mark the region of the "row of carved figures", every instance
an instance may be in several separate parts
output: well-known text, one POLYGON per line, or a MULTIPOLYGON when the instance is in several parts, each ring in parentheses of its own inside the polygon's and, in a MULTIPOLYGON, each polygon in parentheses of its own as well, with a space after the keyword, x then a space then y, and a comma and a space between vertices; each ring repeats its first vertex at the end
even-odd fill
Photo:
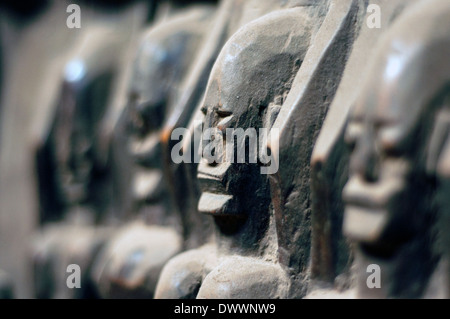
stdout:
POLYGON ((104 26, 85 28, 67 63, 56 106, 46 137, 35 154, 39 179, 41 227, 33 243, 32 257, 37 298, 329 298, 448 298, 450 294, 450 255, 448 186, 450 182, 450 97, 450 2, 446 0, 224 0, 209 3, 192 1, 180 8, 176 1, 162 1, 150 26, 143 31, 124 73, 116 70, 125 53, 122 38, 104 26), (198 163, 174 162, 173 150, 195 157, 201 142, 195 132, 204 128, 232 129, 266 128, 278 133, 274 139, 262 139, 257 152, 267 151, 277 169, 269 174, 261 174, 262 162, 214 163, 202 157, 198 163), (78 264, 82 275, 81 290, 67 287, 67 265, 78 264), (189 133, 181 142, 173 138, 176 128, 187 128, 189 133), (111 96, 117 97, 122 89, 122 107, 112 110, 111 96), (368 22, 379 18, 378 28, 368 22))

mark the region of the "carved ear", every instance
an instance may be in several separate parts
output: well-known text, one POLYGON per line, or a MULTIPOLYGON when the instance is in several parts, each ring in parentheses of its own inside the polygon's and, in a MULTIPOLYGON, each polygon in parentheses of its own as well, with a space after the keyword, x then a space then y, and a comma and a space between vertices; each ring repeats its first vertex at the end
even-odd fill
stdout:
POLYGON ((443 174, 450 177, 450 109, 446 107, 446 108, 437 112, 432 134, 428 146, 426 162, 426 172, 430 175, 443 174))

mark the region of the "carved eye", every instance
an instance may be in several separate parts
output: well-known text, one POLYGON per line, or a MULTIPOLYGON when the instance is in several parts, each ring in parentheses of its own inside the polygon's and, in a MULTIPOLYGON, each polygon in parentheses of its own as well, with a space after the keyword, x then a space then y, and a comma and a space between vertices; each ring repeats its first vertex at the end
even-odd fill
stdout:
POLYGON ((346 146, 347 146, 349 152, 351 153, 355 150, 356 146, 356 140, 354 140, 346 142, 346 146))
POLYGON ((392 157, 399 157, 403 156, 403 151, 402 151, 404 143, 402 139, 402 134, 403 130, 397 125, 387 125, 379 129, 378 134, 378 138, 380 145, 381 150, 385 156, 392 157))
POLYGON ((207 114, 207 108, 204 104, 201 108, 201 112, 205 115, 207 114))
POLYGON ((137 92, 133 90, 133 91, 129 93, 129 97, 128 97, 130 102, 133 103, 137 103, 137 102, 140 98, 140 94, 137 92))
POLYGON ((218 108, 216 111, 217 115, 223 118, 232 115, 232 112, 228 110, 223 110, 225 109, 218 108))
POLYGON ((225 132, 227 128, 231 127, 233 124, 233 116, 229 116, 222 118, 217 125, 218 128, 224 132, 225 132))
POLYGON ((362 123, 356 122, 350 122, 347 127, 345 137, 345 142, 348 147, 350 151, 353 151, 356 145, 356 143, 358 139, 362 132, 362 123))

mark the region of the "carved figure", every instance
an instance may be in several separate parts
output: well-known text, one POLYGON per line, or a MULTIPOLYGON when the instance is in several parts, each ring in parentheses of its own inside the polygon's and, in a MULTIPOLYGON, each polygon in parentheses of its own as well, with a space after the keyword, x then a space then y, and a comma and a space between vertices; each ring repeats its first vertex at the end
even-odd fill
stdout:
MULTIPOLYGON (((437 216, 444 221, 446 208, 436 206, 434 199, 438 191, 437 174, 446 164, 442 161, 445 156, 443 152, 447 135, 444 131, 446 126, 449 76, 449 65, 446 59, 450 52, 448 33, 450 29, 450 6, 448 1, 420 1, 405 11, 391 27, 378 46, 367 77, 362 84, 351 114, 345 138, 351 150, 349 179, 342 194, 346 204, 343 228, 344 232, 355 244, 356 272, 359 297, 390 297, 411 298, 423 296, 431 276, 440 258, 445 258, 446 254, 443 247, 437 248, 434 240, 436 236, 435 225, 437 216), (366 268, 373 264, 377 264, 382 272, 380 289, 368 289, 366 268)), ((445 236, 441 230, 440 237, 445 236)))
POLYGON ((97 136, 96 131, 107 107, 109 93, 117 71, 116 69, 127 40, 127 33, 113 33, 109 27, 101 24, 87 27, 79 40, 65 66, 61 88, 61 92, 46 141, 39 150, 37 156, 39 189, 42 208, 41 222, 43 226, 41 231, 32 242, 32 258, 35 274, 35 284, 36 296, 40 298, 57 298, 97 296, 89 276, 94 256, 107 238, 109 231, 104 227, 95 227, 104 220, 110 208, 110 198, 109 177, 98 163, 94 150, 97 136), (83 268, 82 290, 71 290, 67 288, 65 279, 66 267, 74 263, 83 268))
POLYGON ((169 200, 166 183, 163 178, 162 170, 161 145, 159 141, 160 128, 172 110, 171 103, 179 93, 179 87, 205 32, 211 23, 212 7, 193 7, 170 17, 147 30, 141 42, 133 67, 133 72, 129 88, 129 102, 121 120, 127 122, 128 130, 122 133, 127 135, 126 142, 129 146, 129 160, 132 164, 131 196, 133 205, 124 217, 126 222, 111 239, 96 263, 95 278, 104 297, 135 297, 151 298, 161 269, 168 259, 181 251, 183 241, 179 218, 173 211, 173 206, 169 200))
MULTIPOLYGON (((274 221, 270 211, 270 196, 267 175, 261 175, 261 163, 250 162, 250 156, 246 156, 245 163, 221 162, 219 157, 212 161, 203 153, 204 157, 198 166, 198 177, 202 193, 197 207, 201 213, 212 215, 216 228, 215 242, 197 249, 185 252, 172 259, 165 267, 158 283, 156 298, 234 298, 283 297, 287 295, 288 279, 280 266, 270 261, 276 253, 274 221)), ((228 128, 255 129, 270 128, 278 113, 300 67, 310 44, 311 34, 309 8, 301 7, 273 12, 242 27, 224 46, 213 68, 202 105, 202 110, 205 115, 204 129, 215 128, 223 132, 228 128)), ((235 145, 235 154, 246 145, 245 139, 235 145)), ((213 152, 204 140, 205 148, 214 157, 213 152)), ((257 138, 247 143, 253 147, 257 138)))

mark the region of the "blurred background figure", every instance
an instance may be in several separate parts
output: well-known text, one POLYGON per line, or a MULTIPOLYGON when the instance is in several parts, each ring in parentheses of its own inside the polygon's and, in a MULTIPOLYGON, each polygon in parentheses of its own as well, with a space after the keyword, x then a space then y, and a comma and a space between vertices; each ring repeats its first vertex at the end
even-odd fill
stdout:
POLYGON ((181 250, 183 241, 179 216, 175 213, 162 172, 161 144, 159 138, 162 126, 173 110, 172 103, 179 94, 180 86, 201 43, 215 16, 214 6, 199 5, 195 2, 179 11, 178 1, 165 1, 161 3, 170 6, 169 15, 163 19, 159 18, 162 13, 159 9, 155 23, 144 31, 133 61, 132 75, 128 84, 128 103, 114 131, 112 146, 114 171, 121 175, 116 178, 120 191, 116 193, 127 201, 118 204, 116 210, 119 215, 122 226, 117 229, 97 260, 94 271, 94 277, 103 298, 152 298, 161 269, 170 258, 181 250))
MULTIPOLYGON (((37 165, 42 172, 43 157, 48 156, 49 141, 55 136, 51 134, 60 108, 58 98, 61 97, 61 85, 69 57, 74 54, 74 46, 93 25, 100 25, 122 41, 120 48, 124 53, 129 47, 133 37, 147 19, 151 19, 154 8, 151 1, 35 1, 31 4, 14 1, 3 1, 0 10, 1 67, 0 110, 0 195, 0 268, 4 270, 12 281, 15 297, 24 298, 32 297, 33 285, 31 266, 28 260, 29 244, 35 228, 50 221, 61 220, 67 211, 67 206, 59 195, 51 188, 55 186, 52 174, 41 174, 39 180, 35 172, 37 165), (69 29, 66 23, 70 13, 66 10, 70 3, 77 3, 81 9, 81 28, 69 29)), ((92 112, 81 116, 89 117, 91 121, 98 121, 104 111, 92 112)), ((107 51, 104 57, 100 52, 94 64, 102 64, 105 56, 111 54, 121 55, 123 53, 107 51)), ((77 127, 73 136, 77 138, 83 135, 87 127, 77 127)), ((117 73, 123 67, 122 56, 114 62, 117 73)), ((73 188, 69 191, 66 187, 66 195, 77 197, 73 188)), ((88 127, 89 134, 96 135, 95 127, 88 127)), ((78 166, 77 174, 82 172, 85 164, 78 166)), ((70 157, 71 164, 81 159, 70 157)), ((80 139, 76 147, 82 147, 84 143, 80 139)), ((119 86, 112 78, 110 85, 119 86)), ((75 118, 80 115, 79 110, 74 113, 75 118)), ((103 95, 102 99, 108 100, 108 95, 103 95)), ((70 122, 75 126, 80 123, 70 122)), ((88 75, 90 70, 85 70, 88 75)))
MULTIPOLYGON (((449 190, 450 186, 449 39, 450 3, 446 0, 38 0, 31 3, 12 0, 0 0, 0 299, 27 298, 374 298, 449 298, 450 290, 449 190), (271 129, 275 136, 258 139, 257 161, 250 161, 251 136, 240 141, 248 155, 242 163, 208 161, 217 154, 215 145, 200 137, 207 127, 228 134, 227 129, 271 129), (368 269, 375 264, 382 268, 381 288, 373 290, 367 282, 368 269), (270 155, 277 171, 266 177, 262 153, 270 155), (373 6, 381 8, 380 28, 371 26, 373 6)), ((233 136, 234 153, 238 149, 233 136)))

